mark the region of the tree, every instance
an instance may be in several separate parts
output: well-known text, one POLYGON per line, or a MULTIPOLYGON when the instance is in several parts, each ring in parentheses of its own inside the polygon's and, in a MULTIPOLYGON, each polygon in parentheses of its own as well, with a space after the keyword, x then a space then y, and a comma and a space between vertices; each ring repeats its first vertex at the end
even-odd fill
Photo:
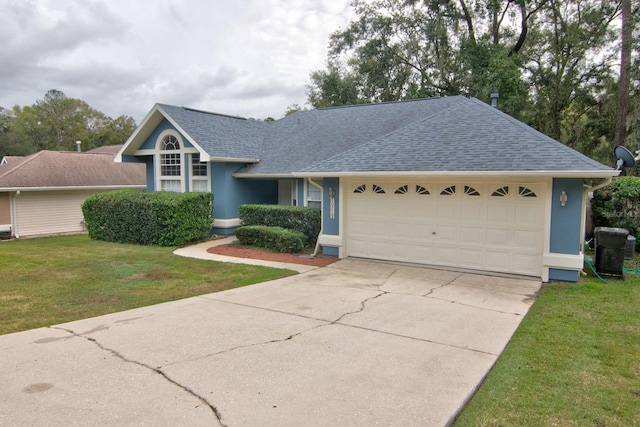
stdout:
POLYGON ((528 103, 528 91, 522 75, 520 51, 525 47, 530 25, 550 0, 422 0, 381 0, 371 1, 357 0, 352 3, 356 17, 345 29, 332 34, 326 70, 312 71, 308 94, 312 106, 338 105, 357 102, 382 102, 436 96, 467 94, 488 101, 491 92, 501 92, 501 107, 511 114, 518 116, 528 103))
POLYGON ((76 150, 75 141, 82 140, 84 149, 89 149, 104 145, 122 144, 135 129, 136 125, 134 119, 125 115, 112 119, 104 114, 92 108, 85 102, 81 100, 67 97, 63 92, 53 89, 45 94, 44 98, 36 101, 33 105, 23 107, 15 106, 10 110, 0 108, 0 155, 26 155, 43 149, 54 150, 76 150))
POLYGON ((626 136, 629 96, 631 59, 633 24, 631 13, 631 0, 621 0, 621 7, 622 28, 621 33, 621 62, 620 67, 618 100, 616 117, 615 138, 615 145, 624 145, 626 136))

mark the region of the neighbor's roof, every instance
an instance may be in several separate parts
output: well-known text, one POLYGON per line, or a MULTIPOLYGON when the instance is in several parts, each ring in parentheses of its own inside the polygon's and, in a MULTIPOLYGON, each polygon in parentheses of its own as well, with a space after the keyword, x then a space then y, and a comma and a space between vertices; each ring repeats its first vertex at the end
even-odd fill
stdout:
POLYGON ((559 176, 612 176, 618 174, 613 169, 589 158, 481 101, 459 96, 369 104, 300 111, 272 123, 215 114, 181 107, 157 104, 115 158, 119 159, 124 154, 134 154, 164 117, 201 152, 203 160, 226 160, 248 163, 234 175, 244 177, 293 176, 332 176, 373 173, 402 173, 435 174, 450 172, 474 174, 526 173, 559 176))
POLYGON ((7 162, 0 166, 0 190, 8 191, 21 189, 86 188, 103 188, 144 187, 146 183, 145 165, 133 163, 121 164, 113 163, 113 154, 95 154, 85 153, 48 151, 44 150, 22 158, 7 158, 7 162))
POLYGON ((102 146, 89 150, 86 151, 86 153, 97 154, 110 154, 114 156, 118 151, 122 148, 123 144, 120 144, 116 145, 106 145, 102 146))

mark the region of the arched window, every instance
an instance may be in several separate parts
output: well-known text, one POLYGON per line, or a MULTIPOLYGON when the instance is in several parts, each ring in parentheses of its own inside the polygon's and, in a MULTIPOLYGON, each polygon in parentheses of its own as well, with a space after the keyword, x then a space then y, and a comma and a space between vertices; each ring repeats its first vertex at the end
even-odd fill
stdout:
POLYGON ((177 136, 171 133, 161 136, 159 143, 159 189, 162 191, 183 192, 183 186, 182 179, 183 175, 182 168, 182 160, 181 143, 177 136))

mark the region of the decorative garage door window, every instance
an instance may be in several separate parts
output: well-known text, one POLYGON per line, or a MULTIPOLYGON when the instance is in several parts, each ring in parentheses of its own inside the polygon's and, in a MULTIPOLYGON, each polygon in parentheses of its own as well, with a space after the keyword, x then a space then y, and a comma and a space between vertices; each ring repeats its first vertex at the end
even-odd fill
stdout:
POLYGON ((504 197, 508 195, 509 193, 509 188, 508 186, 504 186, 497 189, 490 195, 493 197, 504 197))
POLYGON ((408 185, 402 185, 404 186, 399 187, 395 190, 394 194, 406 194, 408 191, 408 185))
MULTIPOLYGON (((386 194, 386 192, 381 186, 374 184, 372 186, 372 191, 377 194, 386 194)), ((353 193, 357 194, 361 194, 366 192, 366 184, 361 184, 363 185, 360 185, 354 189, 353 193)))
POLYGON ((353 192, 357 194, 360 194, 365 193, 366 189, 366 185, 362 184, 364 185, 359 185, 359 186, 355 188, 353 192))
POLYGON ((441 191, 440 195, 454 195, 456 191, 456 186, 454 185, 446 188, 441 191))
POLYGON ((422 195, 429 195, 430 193, 426 188, 420 185, 416 185, 416 193, 422 195))
POLYGON ((519 195, 523 197, 527 197, 534 198, 538 196, 531 190, 525 187, 521 186, 519 188, 519 195))
POLYGON ((472 196, 480 196, 480 194, 475 188, 468 186, 465 185, 465 189, 464 191, 465 195, 472 196))

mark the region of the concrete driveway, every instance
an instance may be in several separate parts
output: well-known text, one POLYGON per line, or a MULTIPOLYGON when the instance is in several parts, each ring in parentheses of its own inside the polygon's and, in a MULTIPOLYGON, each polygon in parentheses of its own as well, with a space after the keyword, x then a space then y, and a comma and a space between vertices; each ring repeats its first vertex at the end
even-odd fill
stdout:
POLYGON ((327 267, 286 278, 251 286, 0 337, 0 425, 259 426, 351 426, 390 425, 440 426, 449 423, 488 373, 533 302, 540 285, 539 281, 478 275, 377 262, 346 259, 327 267))

